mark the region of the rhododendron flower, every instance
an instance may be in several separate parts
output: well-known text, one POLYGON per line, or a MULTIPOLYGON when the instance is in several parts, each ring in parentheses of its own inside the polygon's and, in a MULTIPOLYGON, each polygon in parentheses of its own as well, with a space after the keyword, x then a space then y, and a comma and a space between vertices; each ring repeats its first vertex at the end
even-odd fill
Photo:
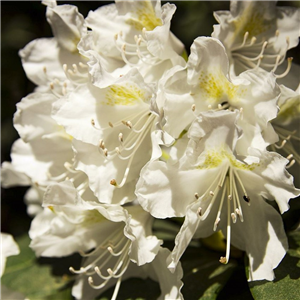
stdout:
POLYGON ((293 187, 293 177, 286 172, 285 167, 287 160, 275 153, 252 149, 252 155, 243 159, 236 154, 235 150, 242 132, 236 125, 238 116, 237 112, 220 111, 203 113, 193 123, 188 134, 190 138, 185 154, 177 164, 171 165, 161 161, 154 161, 147 164, 142 171, 136 192, 140 204, 156 218, 179 217, 185 216, 185 220, 175 240, 175 247, 169 258, 169 269, 174 270, 182 254, 193 237, 207 237, 219 228, 226 234, 227 238, 226 256, 220 258, 220 262, 227 263, 229 259, 231 243, 235 246, 246 251, 249 257, 250 271, 249 280, 267 279, 271 281, 274 277, 272 269, 276 267, 283 257, 287 248, 287 243, 280 216, 273 207, 266 203, 262 197, 276 201, 282 213, 288 209, 288 200, 299 195, 299 191, 293 187), (272 251, 276 247, 276 256, 272 251))

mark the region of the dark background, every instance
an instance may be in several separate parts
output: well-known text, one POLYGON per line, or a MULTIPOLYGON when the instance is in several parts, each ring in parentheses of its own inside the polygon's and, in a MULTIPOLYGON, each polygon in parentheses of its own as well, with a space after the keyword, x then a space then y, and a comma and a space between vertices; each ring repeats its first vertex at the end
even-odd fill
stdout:
MULTIPOLYGON (((18 55, 18 51, 31 41, 37 38, 52 36, 51 29, 46 20, 45 15, 46 7, 38 1, 1 1, 1 104, 1 162, 10 160, 10 151, 12 143, 18 138, 18 134, 13 127, 12 122, 12 118, 15 111, 15 106, 22 98, 33 91, 34 85, 27 78, 22 68, 21 61, 18 55)), ((193 40, 198 36, 210 36, 213 30, 213 26, 216 22, 213 17, 213 10, 229 10, 229 1, 169 1, 176 4, 177 10, 173 17, 171 30, 185 45, 188 52, 193 40)), ((1 231, 10 233, 17 236, 27 232, 29 228, 31 220, 26 213, 26 207, 23 201, 23 197, 27 188, 21 187, 5 189, 1 190, 2 205, 1 216, 1 231)), ((59 1, 58 4, 69 4, 76 5, 79 9, 79 11, 85 18, 89 11, 97 9, 100 6, 111 2, 97 1, 59 1)), ((277 3, 278 5, 291 6, 299 6, 300 2, 296 1, 286 1, 277 3)), ((298 49, 292 51, 291 55, 299 64, 299 46, 298 49)))

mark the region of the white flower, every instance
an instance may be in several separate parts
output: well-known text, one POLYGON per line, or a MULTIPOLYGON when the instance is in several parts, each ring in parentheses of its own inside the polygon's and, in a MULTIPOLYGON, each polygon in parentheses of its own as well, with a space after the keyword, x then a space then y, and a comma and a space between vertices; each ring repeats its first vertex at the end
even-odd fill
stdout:
POLYGON ((210 235, 218 228, 226 232, 227 238, 226 256, 219 259, 223 263, 228 263, 231 244, 247 252, 250 263, 250 280, 266 279, 273 280, 273 273, 272 269, 276 267, 283 257, 287 248, 287 244, 280 215, 262 197, 276 201, 282 214, 288 209, 288 200, 299 195, 299 190, 294 188, 292 177, 286 172, 285 167, 287 160, 275 153, 252 149, 253 156, 248 156, 244 161, 236 155, 235 150, 242 132, 236 125, 238 113, 225 111, 202 113, 189 130, 190 141, 185 154, 181 160, 175 165, 169 165, 164 162, 156 161, 148 163, 141 173, 136 192, 140 204, 156 218, 179 217, 185 216, 185 221, 175 241, 175 247, 169 259, 169 268, 174 270, 179 259, 193 237, 205 237, 210 235), (276 254, 272 252, 276 247, 276 254))
POLYGON ((90 60, 89 64, 93 82, 100 87, 105 87, 118 77, 127 73, 130 67, 136 67, 145 77, 147 82, 153 82, 159 78, 166 69, 170 68, 176 64, 180 64, 185 65, 184 60, 181 56, 184 50, 184 46, 170 31, 170 22, 176 8, 174 4, 167 3, 161 7, 160 1, 150 1, 118 1, 114 4, 103 6, 95 11, 91 11, 85 20, 86 24, 92 31, 87 33, 83 38, 79 46, 81 54, 87 56, 90 60))
MULTIPOLYGON (((298 45, 300 32, 299 27, 299 8, 285 7, 276 7, 276 1, 231 1, 230 6, 230 11, 220 11, 213 13, 220 25, 215 25, 212 36, 219 39, 224 45, 230 60, 232 74, 237 75, 246 70, 254 68, 258 66, 269 71, 276 71, 277 67, 284 62, 287 50, 298 45)), ((289 61, 288 72, 291 63, 289 61)))
POLYGON ((86 173, 89 179, 89 185, 101 203, 124 203, 135 199, 134 192, 135 184, 141 169, 151 156, 151 133, 153 139, 160 138, 157 134, 155 124, 159 121, 157 115, 159 115, 155 101, 155 88, 145 83, 142 76, 136 69, 132 69, 112 85, 102 89, 91 85, 81 85, 63 101, 56 102, 52 117, 64 127, 67 133, 74 137, 73 144, 75 155, 74 168, 86 173))
MULTIPOLYGON (((137 275, 136 271, 126 271, 137 268, 131 266, 133 262, 139 266, 152 262, 160 250, 161 241, 151 234, 152 217, 139 206, 129 206, 125 209, 117 205, 102 205, 93 201, 84 201, 70 181, 50 185, 45 194, 43 203, 45 210, 34 219, 30 230, 31 246, 38 256, 66 256, 78 251, 86 259, 79 271, 71 267, 70 271, 81 276, 74 288, 73 293, 78 299, 93 299, 93 293, 97 294, 118 281, 116 288, 116 294, 122 279, 137 275), (89 291, 82 293, 81 288, 87 285, 88 282, 90 286, 89 291), (92 291, 91 287, 97 290, 92 291)), ((183 275, 180 271, 162 284, 174 283, 175 278, 178 284, 178 279, 183 275)), ((163 249, 163 257, 168 256, 163 249)), ((171 292, 171 287, 165 292, 171 292)), ((162 257, 156 260, 162 261, 162 257)), ((165 265, 165 273, 168 271, 165 265)), ((180 285, 177 290, 179 294, 180 285)))
POLYGON ((87 66, 85 65, 86 59, 80 55, 76 47, 82 35, 86 29, 83 25, 84 20, 82 15, 78 13, 77 7, 69 5, 56 6, 56 1, 46 1, 43 3, 49 5, 47 8, 47 19, 51 26, 55 37, 51 38, 42 38, 34 40, 28 44, 25 48, 18 52, 22 60, 22 64, 28 78, 38 86, 37 90, 42 91, 52 90, 52 92, 61 95, 66 94, 70 87, 75 82, 87 81, 87 66))
POLYGON ((19 247, 18 246, 11 235, 9 235, 11 234, 1 233, 1 265, 0 276, 1 278, 3 274, 5 269, 6 261, 7 257, 17 255, 20 253, 19 247))
MULTIPOLYGON (((281 95, 278 102, 279 110, 278 116, 272 120, 272 124, 275 130, 279 137, 279 142, 270 146, 272 150, 280 153, 284 153, 290 161, 286 168, 291 168, 297 161, 298 167, 300 163, 300 156, 296 141, 300 141, 299 132, 300 102, 300 86, 294 91, 282 85, 280 87, 281 91, 281 95)), ((298 173, 299 173, 297 169, 294 169, 295 172, 291 171, 294 175, 296 179, 299 179, 298 173)))
POLYGON ((237 109, 241 110, 242 115, 237 124, 243 128, 244 134, 242 138, 245 142, 240 144, 237 150, 240 154, 247 155, 247 148, 251 146, 263 150, 271 143, 276 142, 278 138, 269 121, 276 117, 278 109, 276 103, 280 94, 280 90, 276 83, 276 79, 274 75, 263 70, 249 70, 239 75, 238 77, 230 78, 228 60, 224 47, 218 40, 212 38, 200 37, 196 39, 191 47, 191 53, 188 60, 186 69, 180 69, 167 80, 164 89, 165 96, 164 111, 166 122, 164 129, 174 137, 178 137, 192 122, 198 113, 212 109, 216 110, 225 109, 237 109))

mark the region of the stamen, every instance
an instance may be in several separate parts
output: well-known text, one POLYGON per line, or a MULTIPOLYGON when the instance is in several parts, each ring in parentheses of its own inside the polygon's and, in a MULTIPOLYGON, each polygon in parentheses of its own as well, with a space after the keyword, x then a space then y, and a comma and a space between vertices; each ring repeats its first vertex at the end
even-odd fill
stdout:
POLYGON ((236 219, 236 214, 235 213, 231 213, 231 216, 233 223, 236 223, 237 217, 236 219))
POLYGON ((117 186, 117 183, 115 179, 112 179, 110 182, 111 185, 116 186, 117 186))
POLYGON ((243 216, 239 208, 236 208, 235 212, 236 210, 236 213, 240 219, 241 222, 243 222, 243 216))
POLYGON ((250 197, 246 195, 243 195, 243 199, 248 203, 250 202, 250 197))
POLYGON ((121 283, 122 279, 122 277, 120 277, 117 282, 115 287, 114 292, 112 296, 111 300, 116 300, 117 298, 117 297, 121 283))
POLYGON ((249 35, 249 32, 246 32, 244 35, 243 41, 240 47, 242 48, 242 46, 243 48, 249 35))
POLYGON ((105 145, 103 139, 100 139, 99 142, 99 147, 104 150, 105 149, 105 145))
POLYGON ((274 144, 274 146, 278 149, 282 149, 285 145, 287 141, 287 140, 284 139, 280 145, 274 144))
POLYGON ((194 195, 197 200, 199 199, 199 194, 198 193, 194 193, 196 194, 194 195))
POLYGON ((279 54, 276 59, 275 64, 272 70, 271 71, 271 72, 275 72, 277 68, 280 61, 281 57, 279 54))
POLYGON ((287 166, 286 164, 286 169, 288 169, 294 165, 296 161, 293 159, 287 166))
MULTIPOLYGON (((227 264, 229 261, 230 252, 231 234, 231 225, 230 216, 231 218, 230 211, 230 201, 227 201, 227 231, 226 248, 226 256, 225 258, 223 257, 220 258, 220 262, 223 264, 227 264)), ((229 185, 229 181, 227 179, 227 186, 229 185)))
POLYGON ((197 211, 197 214, 200 216, 202 216, 202 208, 200 206, 197 211))
POLYGON ((281 73, 283 74, 277 75, 275 73, 276 78, 282 78, 286 76, 289 72, 292 66, 292 62, 293 58, 291 57, 290 57, 287 59, 288 63, 287 67, 285 71, 286 72, 281 73))
POLYGON ((223 264, 227 264, 227 259, 224 257, 220 257, 220 258, 219 262, 223 264))
POLYGON ((254 45, 257 39, 254 35, 251 39, 249 46, 250 46, 254 45))
POLYGON ((217 228, 220 221, 220 218, 217 218, 214 223, 213 231, 214 230, 215 232, 217 228))

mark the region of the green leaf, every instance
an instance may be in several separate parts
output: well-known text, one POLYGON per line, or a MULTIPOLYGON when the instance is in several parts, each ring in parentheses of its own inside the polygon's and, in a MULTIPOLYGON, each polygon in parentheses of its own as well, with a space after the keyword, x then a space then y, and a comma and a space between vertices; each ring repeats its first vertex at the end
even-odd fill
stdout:
POLYGON ((275 279, 273 282, 263 281, 250 282, 249 284, 251 292, 254 298, 259 300, 262 299, 283 300, 281 299, 290 300, 299 299, 300 275, 300 230, 292 232, 288 235, 289 241, 289 245, 290 249, 280 264, 275 270, 275 279))
POLYGON ((34 253, 29 247, 30 240, 27 235, 15 240, 20 248, 20 255, 9 257, 7 261, 5 272, 2 278, 2 284, 14 291, 17 291, 21 293, 31 300, 37 299, 39 300, 44 299, 50 300, 54 299, 57 300, 61 299, 64 300, 72 299, 70 292, 68 299, 66 296, 67 292, 63 291, 63 287, 70 281, 70 277, 66 274, 58 275, 52 275, 53 268, 51 265, 43 263, 43 259, 37 260, 34 253), (53 295, 53 297, 49 296, 53 295))
POLYGON ((183 279, 184 285, 182 292, 185 299, 191 299, 212 300, 217 299, 217 297, 222 288, 230 278, 237 266, 237 262, 235 259, 231 259, 228 264, 224 265, 219 262, 220 254, 219 252, 213 251, 202 246, 198 247, 189 247, 186 251, 181 260, 184 271, 184 275, 183 279))

